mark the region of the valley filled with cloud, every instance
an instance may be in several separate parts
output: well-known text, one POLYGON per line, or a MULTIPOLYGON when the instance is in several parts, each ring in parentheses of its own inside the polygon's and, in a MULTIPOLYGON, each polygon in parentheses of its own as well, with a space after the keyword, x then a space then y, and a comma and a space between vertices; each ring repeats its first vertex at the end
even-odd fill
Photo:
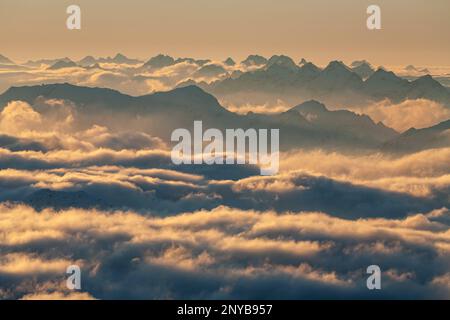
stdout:
POLYGON ((0 63, 0 271, 0 299, 347 299, 414 299, 450 299, 450 89, 446 85, 446 68, 412 67, 392 70, 374 67, 364 60, 347 65, 336 60, 324 67, 282 56, 264 57, 253 54, 242 62, 202 60, 159 55, 146 61, 119 55, 103 58, 87 57, 77 62, 67 58, 17 63, 2 56, 0 63), (261 176, 257 165, 175 165, 171 159, 171 132, 177 128, 192 128, 194 120, 201 120, 207 128, 275 128, 280 130, 280 171, 274 176, 261 176), (72 291, 65 286, 66 267, 75 263, 82 269, 82 290, 72 291), (382 271, 382 290, 371 291, 366 288, 366 267, 378 264, 382 271))

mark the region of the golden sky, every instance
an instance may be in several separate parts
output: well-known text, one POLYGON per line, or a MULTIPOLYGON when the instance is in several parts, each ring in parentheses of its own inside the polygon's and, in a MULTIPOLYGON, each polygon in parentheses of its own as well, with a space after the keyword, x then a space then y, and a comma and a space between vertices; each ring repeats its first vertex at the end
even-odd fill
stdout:
POLYGON ((148 58, 158 53, 203 58, 223 59, 229 56, 239 60, 249 54, 256 53, 268 56, 275 54, 286 54, 298 60, 303 57, 320 64, 336 59, 348 62, 357 59, 366 59, 378 65, 450 65, 450 0, 444 0, 273 0, 57 0, 0 0, 0 53, 18 61, 31 59, 67 56, 77 59, 87 55, 113 55, 119 51, 131 57, 148 58), (371 4, 379 4, 382 10, 382 31, 369 31, 366 27, 366 7, 371 4), (82 10, 82 31, 71 31, 66 28, 66 7, 71 4, 78 4, 82 10))

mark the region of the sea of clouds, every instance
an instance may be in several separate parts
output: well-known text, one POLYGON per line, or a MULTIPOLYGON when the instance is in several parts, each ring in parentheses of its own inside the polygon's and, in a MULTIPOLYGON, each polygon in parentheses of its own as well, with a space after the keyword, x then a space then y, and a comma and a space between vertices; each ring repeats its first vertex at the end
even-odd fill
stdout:
POLYGON ((281 171, 277 176, 263 177, 255 166, 174 166, 170 158, 170 148, 160 139, 135 130, 117 131, 98 125, 86 128, 78 126, 76 109, 68 101, 40 100, 40 112, 23 100, 9 103, 0 114, 0 298, 17 299, 58 298, 93 299, 118 298, 155 299, 176 298, 236 299, 247 298, 450 298, 450 167, 450 148, 433 149, 400 156, 380 153, 358 155, 320 150, 292 150, 281 155, 281 171), (82 290, 72 292, 65 287, 66 266, 78 264, 82 271, 82 290), (382 269, 382 291, 369 291, 366 286, 366 268, 374 263, 382 269))

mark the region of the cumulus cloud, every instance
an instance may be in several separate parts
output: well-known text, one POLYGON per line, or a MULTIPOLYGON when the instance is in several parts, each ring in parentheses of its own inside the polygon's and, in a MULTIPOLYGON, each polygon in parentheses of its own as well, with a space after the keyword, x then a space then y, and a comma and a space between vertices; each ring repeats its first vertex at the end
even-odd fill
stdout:
POLYGON ((422 99, 415 100, 407 100, 397 104, 393 104, 388 99, 359 109, 355 109, 353 110, 369 115, 375 122, 382 122, 387 126, 401 132, 405 131, 411 128, 421 129, 422 128, 430 127, 450 118, 450 109, 439 103, 430 100, 422 99))
POLYGON ((34 128, 38 128, 42 126, 42 120, 41 116, 38 112, 34 111, 32 107, 25 102, 19 101, 14 101, 7 104, 0 114, 0 131, 7 133, 19 133, 25 130, 31 130, 34 128))
POLYGON ((0 114, 0 132, 22 138, 31 137, 38 132, 42 134, 52 133, 56 131, 66 131, 72 126, 75 115, 75 110, 72 104, 67 101, 52 99, 47 100, 37 99, 35 108, 26 102, 22 101, 13 101, 8 103, 3 109, 0 114))
POLYGON ((15 150, 21 147, 26 150, 26 145, 30 145, 29 150, 39 151, 58 150, 78 150, 91 151, 103 148, 113 150, 168 149, 163 141, 146 133, 133 130, 112 132, 109 128, 95 124, 84 130, 83 118, 78 116, 76 109, 72 102, 63 100, 38 98, 34 106, 22 101, 14 101, 9 103, 0 114, 0 133, 5 147, 12 146, 6 149, 15 150))

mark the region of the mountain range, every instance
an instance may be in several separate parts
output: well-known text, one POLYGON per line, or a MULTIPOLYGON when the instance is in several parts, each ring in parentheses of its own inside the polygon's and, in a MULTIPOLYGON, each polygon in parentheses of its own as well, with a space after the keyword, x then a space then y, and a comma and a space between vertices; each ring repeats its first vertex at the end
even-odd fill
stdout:
POLYGON ((114 57, 110 57, 102 58, 104 57, 96 58, 92 57, 94 56, 87 56, 77 62, 78 65, 83 67, 87 67, 98 63, 108 63, 123 64, 127 64, 134 65, 143 63, 143 61, 136 59, 129 58, 124 55, 120 53, 118 53, 114 57))
POLYGON ((0 64, 11 65, 16 64, 13 61, 6 57, 0 54, 0 64))
POLYGON ((70 60, 68 61, 64 60, 60 60, 56 62, 46 69, 49 70, 55 70, 67 68, 77 67, 77 64, 74 62, 70 60))
POLYGON ((428 149, 450 147, 450 119, 428 128, 418 129, 412 128, 393 139, 387 142, 382 146, 382 150, 392 153, 410 153, 428 149))
MULTIPOLYGON (((337 107, 364 106, 387 98, 395 103, 410 99, 422 98, 438 102, 450 108, 450 89, 429 75, 418 77, 401 77, 383 68, 376 69, 366 60, 354 61, 349 67, 340 61, 332 61, 325 68, 321 68, 303 59, 297 64, 290 57, 283 55, 274 55, 268 59, 259 55, 250 55, 237 65, 233 59, 229 58, 222 62, 213 62, 209 59, 175 58, 168 55, 159 54, 145 62, 138 59, 129 58, 119 53, 113 57, 99 58, 87 56, 76 62, 67 57, 58 59, 43 59, 35 61, 29 61, 22 65, 17 65, 5 56, 0 56, 0 65, 7 69, 33 68, 45 65, 50 70, 79 66, 88 69, 101 68, 99 64, 105 63, 135 65, 135 68, 125 71, 133 80, 146 78, 140 74, 186 62, 197 66, 197 69, 172 83, 169 79, 170 89, 195 84, 220 99, 234 105, 251 104, 275 104, 281 101, 288 105, 295 105, 298 101, 317 100, 337 107)), ((410 64, 406 69, 415 71, 420 70, 410 64)), ((429 70, 421 69, 422 74, 429 70)))
POLYGON ((285 112, 270 115, 250 113, 243 115, 231 112, 221 106, 215 97, 195 86, 189 86, 168 91, 136 97, 126 95, 110 89, 81 87, 68 84, 54 84, 22 87, 12 87, 0 96, 0 105, 2 109, 9 101, 20 100, 33 105, 36 111, 42 112, 38 99, 61 99, 73 102, 76 106, 80 126, 89 127, 95 124, 109 127, 115 130, 140 130, 161 138, 169 143, 172 131, 177 128, 191 128, 195 120, 202 120, 205 128, 216 128, 225 130, 227 128, 256 128, 280 128, 280 146, 282 150, 289 150, 293 148, 321 148, 333 150, 348 150, 353 152, 377 149, 381 145, 397 137, 398 133, 380 123, 375 123, 367 115, 359 115, 349 111, 330 111, 322 104, 316 101, 308 101, 296 106, 285 112))
POLYGON ((238 77, 232 78, 231 77, 208 84, 203 83, 199 84, 203 89, 226 101, 237 104, 244 104, 250 96, 253 103, 265 103, 269 101, 275 102, 281 99, 289 104, 293 104, 300 99, 305 100, 313 99, 338 106, 363 105, 388 98, 393 102, 399 102, 408 99, 424 98, 441 103, 450 108, 450 88, 446 88, 428 74, 412 81, 399 77, 392 72, 380 68, 374 71, 368 63, 364 62, 350 68, 340 61, 332 61, 323 70, 311 63, 305 63, 300 66, 294 63, 288 56, 273 56, 264 67, 257 70, 245 72, 238 77))

